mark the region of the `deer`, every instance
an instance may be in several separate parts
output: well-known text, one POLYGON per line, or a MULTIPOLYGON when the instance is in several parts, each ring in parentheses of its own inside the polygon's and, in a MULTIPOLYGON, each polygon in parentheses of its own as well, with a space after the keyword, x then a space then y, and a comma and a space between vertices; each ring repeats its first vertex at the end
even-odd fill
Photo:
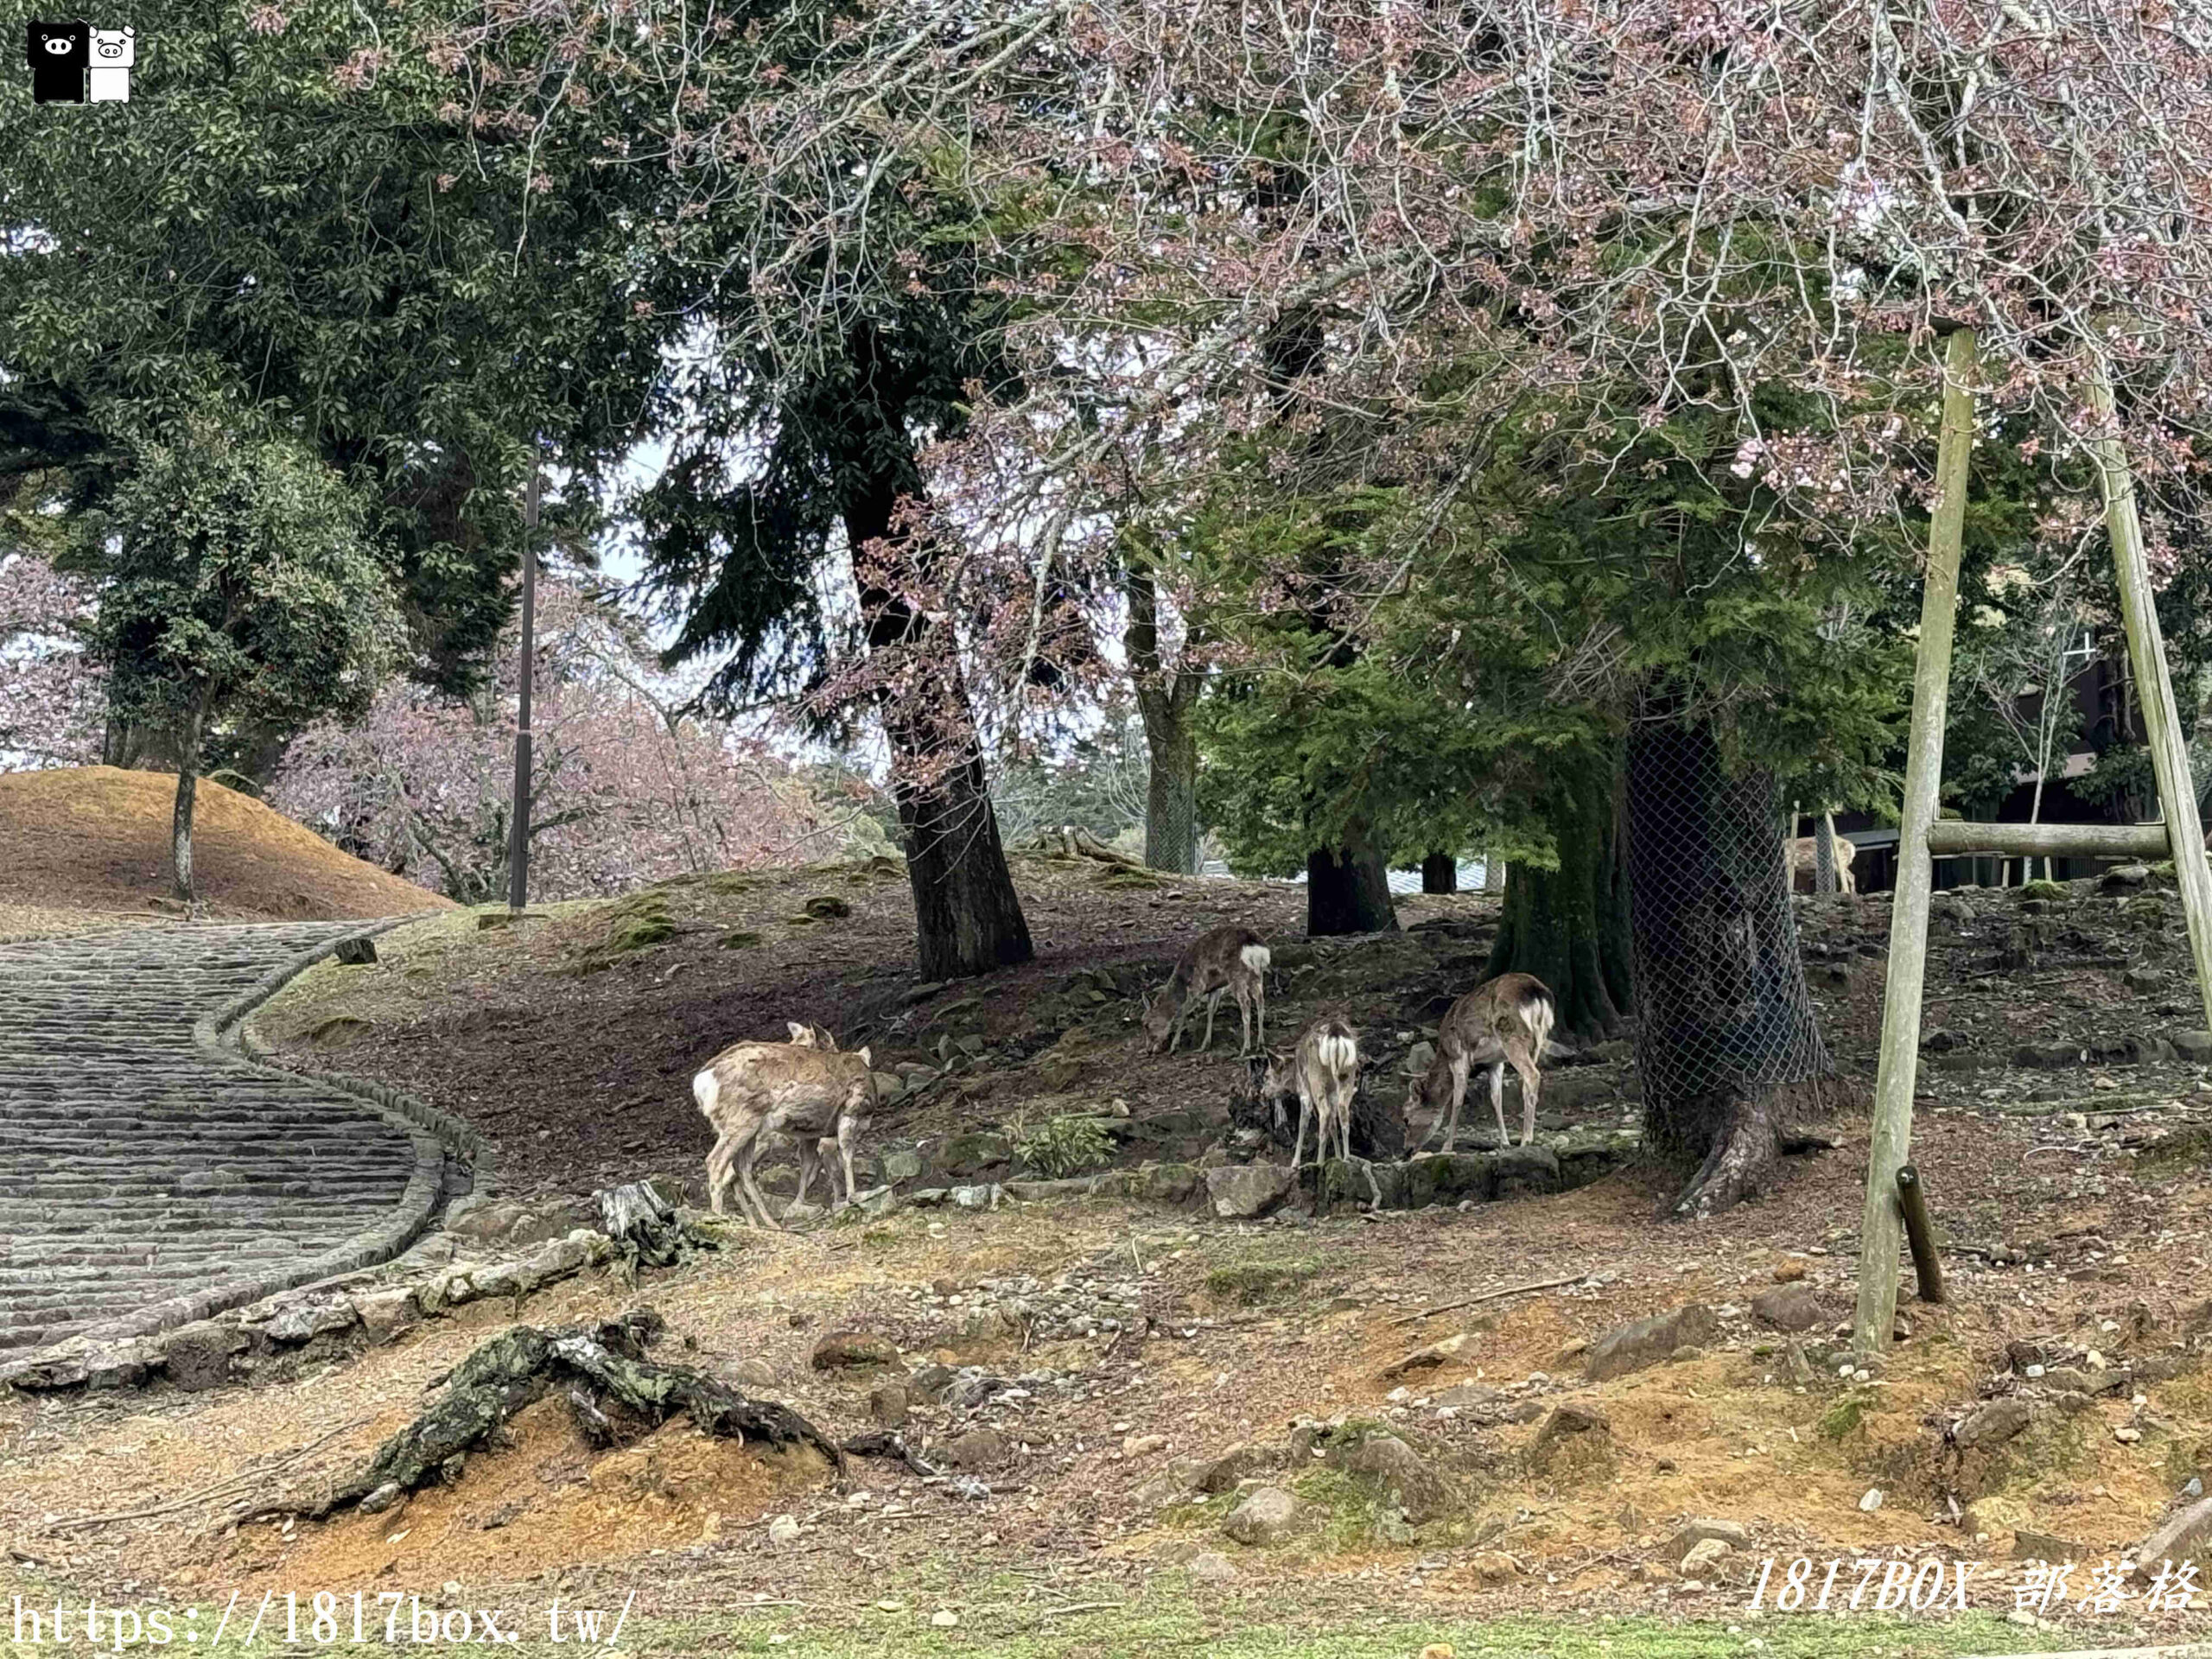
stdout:
POLYGON ((1855 852, 1854 844, 1834 830, 1832 817, 1825 814, 1814 836, 1787 839, 1785 844, 1793 890, 1800 875, 1804 876, 1806 891, 1817 892, 1817 837, 1825 836, 1830 843, 1840 894, 1855 894, 1855 882, 1850 868, 1855 852))
POLYGON ((835 1146, 842 1163, 846 1205, 857 1197, 853 1154, 876 1105, 877 1093, 868 1047, 849 1053, 837 1051, 820 1027, 807 1027, 807 1042, 740 1042, 717 1054, 693 1079, 694 1097, 718 1138, 706 1161, 709 1204, 715 1215, 727 1214, 727 1198, 733 1191, 747 1223, 778 1229, 753 1172, 767 1137, 782 1133, 797 1141, 802 1171, 798 1198, 803 1198, 815 1165, 835 1146))
POLYGON ((1202 934, 1180 956, 1166 986, 1146 1005, 1142 1020, 1156 1054, 1174 1050, 1185 1024, 1202 998, 1205 1000, 1206 1019, 1200 1052, 1210 1050, 1214 1014, 1224 993, 1234 996, 1243 1024, 1240 1055, 1265 1046, 1265 974, 1271 962, 1270 953, 1258 933, 1243 925, 1227 925, 1202 934))
POLYGON ((1408 1116, 1416 1109, 1434 1110, 1436 1116, 1421 1144, 1424 1148, 1441 1128, 1445 1132, 1443 1152, 1452 1152, 1470 1067, 1484 1064, 1491 1065, 1491 1094, 1502 1145, 1511 1145, 1503 1107, 1504 1066, 1511 1065, 1521 1080, 1523 1108, 1522 1146, 1533 1141, 1540 1088, 1539 1065, 1556 1017, 1555 1001, 1547 986, 1529 974, 1510 973, 1496 977, 1455 1001, 1441 1022, 1435 1056, 1425 1072, 1413 1082, 1407 1103, 1408 1116))
MULTIPOLYGON (((1268 1057, 1259 1085, 1262 1098, 1277 1103, 1294 1092, 1300 1103, 1291 1166, 1299 1169, 1309 1120, 1316 1123, 1317 1160, 1326 1164, 1332 1143, 1348 1166, 1352 1161, 1350 1137, 1351 1108, 1357 1087, 1360 1063, 1357 1030, 1340 1016, 1325 1014, 1306 1024, 1289 1054, 1268 1057)), ((1376 1209, 1382 1208, 1382 1196, 1371 1166, 1363 1163, 1376 1209)))

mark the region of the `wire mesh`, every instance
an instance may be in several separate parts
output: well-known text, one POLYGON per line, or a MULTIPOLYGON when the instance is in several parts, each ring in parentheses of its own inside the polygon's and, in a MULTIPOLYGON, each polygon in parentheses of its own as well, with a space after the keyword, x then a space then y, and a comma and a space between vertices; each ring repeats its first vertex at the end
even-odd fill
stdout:
POLYGON ((1750 1097, 1774 1086, 1814 1079, 1830 1070, 1806 988, 1783 847, 1786 822, 1770 777, 1757 771, 1732 772, 1706 725, 1665 720, 1640 727, 1629 743, 1627 791, 1636 988, 1641 1014, 1637 1056, 1649 1109, 1658 1122, 1700 1121, 1708 1116, 1697 1103, 1750 1097))

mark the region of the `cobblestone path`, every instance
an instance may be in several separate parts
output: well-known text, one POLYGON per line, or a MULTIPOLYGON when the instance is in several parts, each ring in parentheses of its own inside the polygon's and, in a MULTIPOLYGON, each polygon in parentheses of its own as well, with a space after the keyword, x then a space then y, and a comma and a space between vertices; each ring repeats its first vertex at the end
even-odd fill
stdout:
POLYGON ((194 1041, 195 1021, 224 1010, 290 959, 360 928, 359 923, 175 927, 0 946, 0 1358, 179 1298, 270 1283, 351 1241, 391 1215, 417 1172, 418 1142, 355 1096, 207 1052, 194 1041))

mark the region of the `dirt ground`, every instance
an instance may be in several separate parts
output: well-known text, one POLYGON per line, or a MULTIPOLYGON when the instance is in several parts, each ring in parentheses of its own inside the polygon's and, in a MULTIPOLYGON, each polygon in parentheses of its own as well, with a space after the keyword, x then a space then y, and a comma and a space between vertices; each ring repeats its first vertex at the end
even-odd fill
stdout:
MULTIPOLYGON (((169 889, 169 836, 176 782, 175 775, 98 766, 0 774, 0 938, 36 937, 124 923, 159 912, 169 889), (71 923, 66 912, 92 919, 71 923)), ((343 853, 318 836, 247 796, 202 779, 195 801, 194 874, 209 918, 232 921, 377 918, 448 907, 449 901, 343 853)))
MULTIPOLYGON (((1944 1228, 1950 1304, 1911 1303, 1885 1368, 1839 1375, 1863 1189, 1865 1119, 1845 1112, 1836 1149, 1791 1160, 1781 1190, 1709 1223, 1659 1223, 1668 1179, 1636 1166, 1572 1192, 1459 1209, 1241 1221, 1115 1199, 908 1210, 772 1236, 728 1229, 721 1248, 632 1286, 601 1274, 422 1325, 394 1343, 248 1388, 0 1398, 0 1581, 144 1598, 406 1589, 461 1605, 637 1604, 631 1650, 662 1652, 1414 1652, 1433 1639, 1467 1653, 2013 1652, 2178 1639, 2200 1621, 2128 1594, 2110 1611, 2075 1599, 2212 1473, 2204 1210, 2212 1088, 2159 1039, 2196 1023, 2171 895, 2152 883, 2116 893, 1955 897, 1938 939, 1914 1151, 1944 1228), (755 1381, 841 1439, 871 1427, 889 1371, 815 1370, 814 1344, 837 1330, 887 1336, 904 1355, 910 1443, 964 1468, 937 1479, 863 1457, 843 1489, 810 1458, 710 1442, 681 1424, 610 1452, 584 1444, 556 1401, 535 1407, 455 1481, 377 1516, 236 1524, 267 1493, 308 1496, 362 1459, 476 1344, 515 1319, 557 1325, 650 1303, 669 1321, 661 1357, 755 1381), (1974 1563, 1970 1621, 1779 1618, 1751 1609, 1765 1559, 1974 1563), (1296 1429, 1317 1421, 1401 1435, 1451 1495, 1418 1525, 1296 1429), (1249 1547, 1224 1534, 1236 1491, 1193 1497, 1192 1473, 1241 1445, 1301 1506, 1287 1541, 1249 1547), (1588 1346, 1625 1322, 1695 1303, 1713 1311, 1711 1334, 1649 1369, 1588 1381, 1588 1346), (1686 1578, 1678 1531, 1696 1517, 1740 1523, 1749 1544, 1686 1578), (1997 1623, 2039 1592, 2027 1558, 2058 1549, 2082 1563, 2037 1625, 1997 1623), (1818 1319, 1793 1335, 1751 1310, 1781 1286, 1804 1286, 1818 1319), (1961 1444, 1959 1424, 2013 1400, 2027 1427, 2003 1441, 1961 1444)), ((303 1056, 408 1086, 493 1137, 510 1193, 572 1192, 659 1170, 693 1179, 707 1140, 684 1080, 714 1047, 808 1018, 930 1079, 885 1110, 870 1143, 930 1163, 960 1137, 1116 1102, 1172 1129, 1121 1141, 1124 1162, 1219 1141, 1235 1058, 1146 1053, 1128 994, 1213 921, 1247 920, 1279 943, 1271 1033, 1341 1005, 1374 1039, 1370 1089, 1403 1090, 1395 1065, 1482 965, 1491 902, 1471 896, 1408 903, 1406 934, 1310 948, 1296 938, 1296 890, 1230 882, 1127 883, 1079 864, 1022 865, 1039 961, 1012 975, 918 995, 907 976, 905 886, 894 868, 709 879, 490 930, 461 912, 387 935, 376 967, 318 969, 265 1011, 261 1030, 303 1056)), ((1820 900, 1800 909, 1812 986, 1838 1067, 1864 1082, 1878 1006, 1884 906, 1820 900)), ((1633 1067, 1585 1049, 1547 1074, 1563 1097, 1550 1136, 1635 1119, 1633 1067)))

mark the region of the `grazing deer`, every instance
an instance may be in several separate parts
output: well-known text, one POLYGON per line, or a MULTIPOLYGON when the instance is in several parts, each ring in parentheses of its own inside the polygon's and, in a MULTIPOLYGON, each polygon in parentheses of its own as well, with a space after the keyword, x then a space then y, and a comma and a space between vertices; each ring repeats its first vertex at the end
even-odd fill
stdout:
POLYGON ((1424 1147, 1441 1128, 1445 1132, 1443 1151, 1450 1154, 1456 1141, 1459 1115, 1471 1065, 1491 1065, 1491 1094, 1502 1144, 1511 1145, 1503 1109, 1503 1075, 1510 1063, 1521 1080, 1523 1107, 1523 1146, 1533 1141, 1540 1087, 1539 1065, 1555 1019, 1555 1002, 1548 987, 1530 975, 1513 972, 1498 976, 1455 1001, 1441 1022, 1435 1056, 1425 1073, 1413 1083, 1408 1099, 1408 1114, 1417 1109, 1434 1110, 1436 1116, 1421 1143, 1424 1147))
POLYGON ((1206 1019, 1200 1052, 1210 1049, 1214 1014, 1224 993, 1235 996, 1243 1026, 1240 1055, 1264 1046, 1265 974, 1272 958, 1260 935, 1248 927, 1232 925, 1216 928, 1199 937, 1180 957, 1166 985, 1147 1004, 1142 1020, 1156 1053, 1172 1052, 1187 1020, 1202 997, 1205 1000, 1206 1019))
MULTIPOLYGON (((1293 1151, 1292 1169, 1300 1167, 1308 1122, 1317 1122, 1317 1161, 1326 1164, 1332 1147, 1349 1166, 1352 1160, 1350 1136, 1351 1109, 1357 1087, 1360 1062, 1356 1029, 1338 1015, 1322 1015, 1306 1026, 1289 1055, 1268 1057, 1260 1084, 1262 1097, 1277 1103, 1294 1092, 1300 1105, 1293 1151)), ((1376 1209, 1382 1207, 1382 1196, 1371 1166, 1363 1163, 1376 1209)))
POLYGON ((816 1164, 834 1146, 842 1161, 847 1205, 857 1196, 853 1154, 876 1103, 876 1087, 867 1047, 849 1054, 810 1039, 829 1035, 814 1027, 806 1043, 741 1042, 718 1054, 694 1079, 694 1096, 718 1138, 706 1161, 709 1201, 715 1214, 727 1214, 726 1198, 734 1190, 747 1221, 772 1229, 778 1226, 753 1177, 753 1166, 769 1136, 785 1134, 798 1143, 801 1169, 799 1198, 803 1198, 816 1164))

